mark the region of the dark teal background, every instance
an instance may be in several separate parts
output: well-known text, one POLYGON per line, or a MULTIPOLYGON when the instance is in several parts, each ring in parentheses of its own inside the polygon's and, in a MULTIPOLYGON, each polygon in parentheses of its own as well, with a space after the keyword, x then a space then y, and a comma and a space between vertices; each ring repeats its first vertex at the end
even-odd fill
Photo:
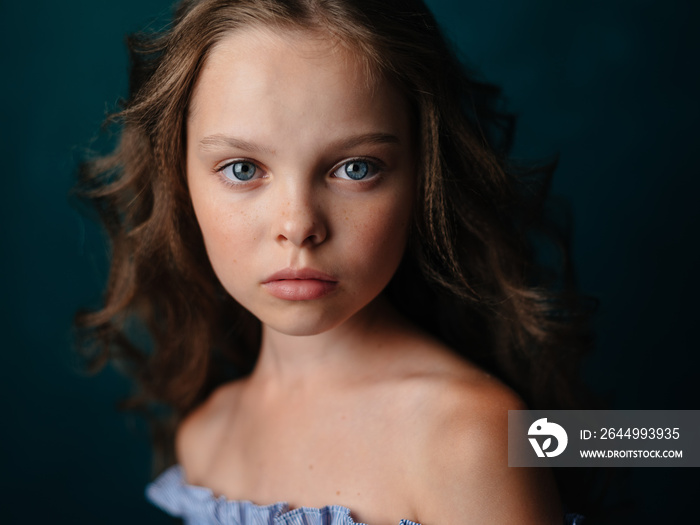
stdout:
MULTIPOLYGON (((516 154, 532 159, 561 154, 553 191, 570 199, 575 221, 574 254, 583 291, 600 298, 597 350, 588 363, 588 379, 597 391, 613 395, 615 409, 700 409, 698 393, 698 274, 700 229, 699 110, 700 2, 635 0, 610 1, 498 0, 471 2, 435 0, 428 2, 467 58, 490 81, 502 85, 511 109, 520 115, 516 154)), ((171 520, 144 501, 143 488, 149 480, 150 454, 143 424, 114 411, 114 402, 128 392, 129 385, 111 369, 92 379, 77 374, 70 344, 70 323, 75 308, 97 302, 106 273, 105 250, 96 228, 67 204, 76 163, 107 112, 126 91, 127 69, 124 35, 168 14, 170 2, 153 0, 0 2, 0 43, 2 51, 0 91, 1 136, 0 246, 1 322, 0 381, 3 407, 0 432, 0 523, 69 523, 74 524, 167 523, 171 520)), ((630 470, 626 488, 617 489, 632 504, 621 523, 692 522, 690 509, 697 504, 697 469, 630 470)))

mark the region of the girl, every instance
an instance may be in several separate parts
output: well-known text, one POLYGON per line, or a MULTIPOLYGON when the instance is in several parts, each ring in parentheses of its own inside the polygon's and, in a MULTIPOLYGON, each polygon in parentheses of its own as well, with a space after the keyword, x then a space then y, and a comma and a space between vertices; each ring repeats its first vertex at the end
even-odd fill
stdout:
POLYGON ((121 141, 113 153, 84 165, 81 190, 97 206, 112 241, 112 266, 103 308, 77 317, 97 345, 96 366, 113 357, 125 362, 140 388, 128 406, 171 411, 156 426, 161 455, 170 467, 146 490, 150 501, 188 523, 398 523, 561 523, 563 515, 556 486, 547 470, 507 468, 507 410, 574 406, 574 369, 586 340, 569 281, 548 282, 529 247, 545 187, 506 160, 511 121, 494 109, 494 90, 467 77, 444 41, 430 13, 420 1, 275 0, 184 0, 178 7, 172 27, 161 35, 131 39, 133 66, 129 99, 112 119, 122 124, 121 141))

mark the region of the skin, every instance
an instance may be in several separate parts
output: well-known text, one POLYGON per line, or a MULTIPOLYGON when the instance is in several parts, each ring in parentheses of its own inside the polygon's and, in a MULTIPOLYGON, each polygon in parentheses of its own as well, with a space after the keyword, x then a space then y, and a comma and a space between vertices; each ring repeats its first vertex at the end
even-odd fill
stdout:
POLYGON ((289 336, 313 336, 363 322, 367 315, 365 308, 390 280, 402 256, 406 242, 414 184, 409 121, 402 98, 386 83, 367 86, 358 65, 324 38, 305 39, 298 34, 286 40, 258 30, 248 30, 223 41, 211 54, 193 95, 188 126, 188 184, 211 264, 227 291, 264 323, 266 344, 290 344, 289 336), (336 290, 320 300, 290 301, 273 297, 260 284, 273 273, 288 268, 313 268, 331 275, 339 282, 336 290), (358 182, 343 176, 343 163, 358 157, 371 158, 382 170, 358 182), (230 185, 230 169, 218 174, 216 170, 237 159, 256 163, 256 177, 243 184, 230 185), (386 136, 384 142, 376 140, 378 135, 386 136), (261 48, 269 52, 261 57, 261 48))
POLYGON ((177 455, 189 483, 209 487, 215 494, 263 505, 285 500, 293 507, 339 504, 351 508, 354 520, 376 525, 395 524, 404 517, 427 525, 457 523, 558 523, 562 517, 547 471, 507 468, 507 410, 524 408, 518 397, 507 388, 402 319, 380 295, 404 254, 417 176, 406 102, 386 79, 369 80, 354 54, 324 35, 300 31, 249 28, 230 34, 211 51, 194 89, 187 126, 187 171, 190 194, 212 266, 227 291, 262 322, 263 335, 259 359, 252 375, 221 387, 183 422, 176 436, 177 455), (263 283, 272 273, 288 267, 318 269, 338 280, 332 292, 318 299, 291 301, 272 296, 263 283), (371 159, 379 168, 363 181, 345 179, 344 163, 354 159, 371 159), (255 164, 255 177, 243 184, 231 185, 232 163, 244 160, 255 164))

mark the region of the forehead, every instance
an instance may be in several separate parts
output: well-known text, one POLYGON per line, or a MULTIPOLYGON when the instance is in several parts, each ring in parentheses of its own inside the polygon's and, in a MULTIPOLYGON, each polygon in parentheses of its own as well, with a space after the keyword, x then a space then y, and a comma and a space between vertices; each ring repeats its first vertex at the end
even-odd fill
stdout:
POLYGON ((276 138, 281 134, 287 138, 293 136, 300 140, 313 140, 352 128, 353 132, 383 131, 398 134, 408 133, 407 105, 398 91, 383 76, 374 74, 358 54, 327 35, 311 31, 252 27, 233 31, 220 40, 210 51, 196 84, 190 104, 187 133, 201 136, 212 133, 254 133, 276 138))

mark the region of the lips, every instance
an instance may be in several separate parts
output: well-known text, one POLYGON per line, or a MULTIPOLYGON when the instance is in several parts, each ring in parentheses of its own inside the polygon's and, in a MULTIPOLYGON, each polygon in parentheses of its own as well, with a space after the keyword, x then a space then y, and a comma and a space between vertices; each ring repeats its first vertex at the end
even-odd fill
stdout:
POLYGON ((337 280, 331 276, 322 272, 310 268, 294 269, 288 268, 275 273, 266 279, 263 284, 269 283, 274 281, 287 280, 315 280, 335 283, 337 280))
POLYGON ((268 277, 262 284, 265 289, 272 295, 281 299, 294 301, 298 301, 318 299, 330 293, 337 288, 338 282, 334 277, 319 271, 307 268, 299 269, 294 269, 288 268, 275 273, 268 277))

